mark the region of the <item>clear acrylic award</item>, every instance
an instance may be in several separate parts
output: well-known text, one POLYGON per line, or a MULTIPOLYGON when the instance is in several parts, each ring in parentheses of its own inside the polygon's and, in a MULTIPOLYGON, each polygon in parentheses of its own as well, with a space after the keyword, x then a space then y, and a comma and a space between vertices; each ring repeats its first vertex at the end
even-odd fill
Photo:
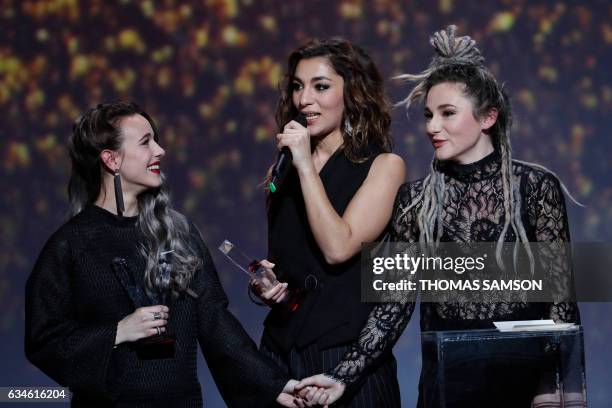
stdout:
MULTIPOLYGON (((274 273, 265 269, 257 259, 248 256, 237 248, 233 243, 225 239, 218 248, 230 262, 252 279, 256 280, 261 288, 265 291, 270 289, 279 283, 274 273)), ((296 311, 299 307, 302 299, 302 291, 296 290, 290 290, 284 300, 278 304, 291 313, 296 311)))

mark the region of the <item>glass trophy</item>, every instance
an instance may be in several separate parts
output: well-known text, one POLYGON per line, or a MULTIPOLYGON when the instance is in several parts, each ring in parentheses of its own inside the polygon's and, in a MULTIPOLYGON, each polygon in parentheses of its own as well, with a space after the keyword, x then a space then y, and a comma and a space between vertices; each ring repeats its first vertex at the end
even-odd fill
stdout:
MULTIPOLYGON (((230 262, 247 275, 249 278, 257 281, 260 287, 266 291, 273 287, 279 283, 274 273, 265 269, 257 259, 248 256, 241 251, 229 240, 225 239, 218 248, 230 262)), ((299 309, 300 304, 303 297, 303 291, 299 290, 290 290, 285 297, 279 304, 286 312, 292 313, 299 309)))
MULTIPOLYGON (((160 289, 154 293, 147 291, 144 285, 134 279, 134 274, 125 258, 117 257, 113 259, 112 266, 114 272, 126 290, 133 304, 135 309, 142 307, 158 304, 168 305, 171 297, 171 288, 160 289)), ((147 360, 173 358, 175 354, 175 347, 176 337, 167 331, 166 332, 143 338, 133 343, 129 343, 129 347, 135 351, 139 360, 147 360)), ((170 282, 171 263, 167 255, 173 251, 168 251, 160 256, 159 265, 162 281, 170 282)))

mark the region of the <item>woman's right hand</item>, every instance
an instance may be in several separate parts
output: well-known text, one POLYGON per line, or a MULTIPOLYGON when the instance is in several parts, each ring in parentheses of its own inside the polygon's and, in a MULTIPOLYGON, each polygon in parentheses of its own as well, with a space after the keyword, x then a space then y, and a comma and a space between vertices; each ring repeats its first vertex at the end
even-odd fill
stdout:
POLYGON ((311 148, 311 140, 309 130, 305 127, 293 119, 283 127, 283 133, 277 134, 276 139, 277 137, 278 142, 277 146, 279 150, 284 147, 288 147, 292 154, 292 165, 300 172, 316 173, 312 157, 311 148))
POLYGON ((122 319, 118 324, 115 345, 118 345, 124 342, 133 342, 140 339, 163 333, 166 331, 167 320, 169 316, 169 308, 164 305, 155 305, 157 306, 142 307, 137 309, 131 314, 122 319))
POLYGON ((288 296, 288 284, 279 282, 276 277, 273 271, 274 264, 266 260, 262 260, 259 264, 265 269, 261 274, 261 279, 251 279, 250 283, 254 293, 265 303, 270 306, 280 303, 288 296))
POLYGON ((319 374, 303 379, 294 386, 294 393, 298 395, 307 401, 306 406, 314 406, 325 405, 325 407, 335 402, 342 397, 346 388, 344 384, 324 374, 319 374))

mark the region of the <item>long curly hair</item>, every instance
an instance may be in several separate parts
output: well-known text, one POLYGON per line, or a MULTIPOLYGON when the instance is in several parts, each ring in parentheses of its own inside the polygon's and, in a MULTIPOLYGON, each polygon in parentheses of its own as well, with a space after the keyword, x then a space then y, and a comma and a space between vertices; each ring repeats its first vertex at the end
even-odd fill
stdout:
MULTIPOLYGON (((145 283, 149 289, 170 290, 176 295, 186 290, 195 272, 202 263, 195 248, 191 247, 190 230, 188 221, 183 215, 172 209, 166 181, 162 173, 162 183, 160 187, 147 190, 137 196, 139 210, 137 224, 145 240, 140 249, 141 254, 148 261, 144 274, 145 283), (160 259, 167 259, 162 253, 172 251, 169 274, 160 267, 160 259)), ((89 110, 75 122, 68 144, 72 167, 68 190, 70 215, 77 215, 87 206, 95 202, 101 192, 104 168, 99 154, 105 149, 121 151, 123 139, 120 124, 122 118, 141 114, 150 124, 154 132, 154 140, 158 141, 158 131, 152 118, 136 104, 122 101, 102 104, 89 110)))
POLYGON ((375 147, 384 152, 390 152, 392 148, 390 132, 390 105, 384 93, 384 82, 377 68, 369 55, 360 47, 342 38, 335 37, 323 40, 314 39, 293 51, 289 56, 287 69, 283 80, 279 86, 281 95, 277 106, 276 123, 280 130, 299 113, 292 100, 293 89, 292 85, 298 63, 302 60, 318 57, 326 57, 335 71, 344 79, 343 99, 345 107, 341 126, 344 153, 351 162, 361 162, 367 160, 371 149, 375 147), (346 128, 349 124, 352 131, 346 128))

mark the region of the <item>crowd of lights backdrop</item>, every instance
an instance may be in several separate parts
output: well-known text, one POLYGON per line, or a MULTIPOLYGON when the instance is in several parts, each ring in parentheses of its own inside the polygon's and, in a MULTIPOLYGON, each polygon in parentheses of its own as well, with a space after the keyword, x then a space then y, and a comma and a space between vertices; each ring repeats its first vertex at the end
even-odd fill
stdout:
MULTIPOLYGON (((266 252, 266 221, 261 181, 274 156, 274 110, 288 53, 309 38, 339 35, 358 43, 370 52, 386 79, 387 92, 392 101, 402 100, 410 88, 391 79, 395 75, 425 69, 432 53, 427 36, 451 23, 477 40, 494 74, 505 83, 514 105, 515 125, 512 137, 515 157, 544 164, 557 173, 586 208, 569 205, 572 238, 576 241, 611 241, 610 135, 604 121, 612 108, 612 88, 609 77, 612 48, 612 4, 606 1, 573 2, 512 0, 483 2, 443 0, 425 2, 381 0, 304 1, 206 0, 189 2, 155 1, 1 0, 0 5, 0 150, 1 186, 0 323, 2 362, 0 385, 50 385, 54 383, 26 361, 23 352, 24 283, 46 238, 66 219, 69 161, 64 146, 74 120, 87 108, 104 101, 124 99, 138 102, 156 119, 162 143, 168 154, 161 165, 171 184, 175 206, 190 216, 201 229, 213 253, 234 314, 258 342, 265 310, 247 301, 245 278, 213 250, 223 238, 230 238, 255 257, 264 257, 266 252)), ((612 398, 610 383, 612 355, 606 343, 612 333, 609 304, 582 304, 581 308, 585 331, 588 395, 591 407, 605 407, 612 398)), ((396 152, 405 158, 409 180, 425 176, 432 150, 425 137, 422 112, 417 108, 408 119, 403 109, 394 110, 392 130, 396 152)), ((395 349, 404 407, 414 406, 420 365, 419 316, 415 316, 395 349)), ((204 363, 199 364, 205 406, 224 406, 204 363)))

